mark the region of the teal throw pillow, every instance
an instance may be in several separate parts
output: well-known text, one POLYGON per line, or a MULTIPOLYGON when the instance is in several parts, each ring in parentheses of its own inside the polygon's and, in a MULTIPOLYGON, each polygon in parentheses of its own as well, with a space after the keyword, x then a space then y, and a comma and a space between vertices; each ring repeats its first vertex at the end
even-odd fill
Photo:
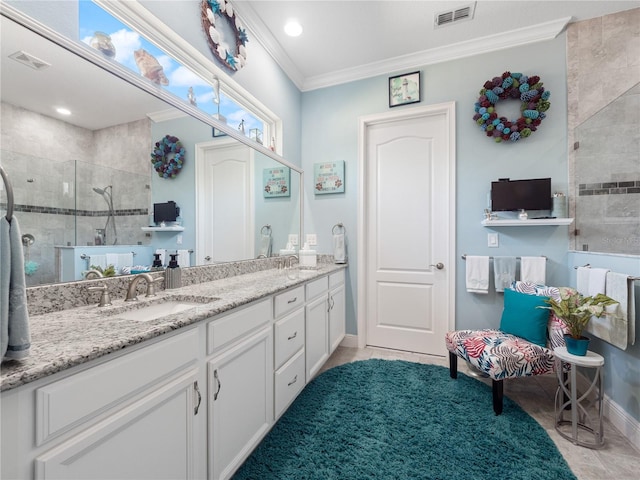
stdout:
POLYGON ((550 314, 550 310, 536 307, 548 306, 545 302, 549 297, 536 295, 521 293, 511 289, 505 289, 504 296, 504 310, 501 318, 500 331, 518 336, 542 347, 546 346, 546 338, 547 326, 550 314))

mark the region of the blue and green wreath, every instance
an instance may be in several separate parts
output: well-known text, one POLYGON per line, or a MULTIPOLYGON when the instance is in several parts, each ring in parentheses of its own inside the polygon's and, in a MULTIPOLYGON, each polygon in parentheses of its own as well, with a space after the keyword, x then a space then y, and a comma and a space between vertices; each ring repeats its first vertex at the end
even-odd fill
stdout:
POLYGON ((159 141, 155 143, 155 147, 151 154, 151 162, 155 170, 161 178, 175 178, 183 167, 185 154, 185 150, 182 144, 176 136, 167 135, 159 141))
POLYGON ((550 92, 544 89, 543 84, 538 76, 529 77, 520 73, 504 72, 501 77, 495 77, 491 80, 487 80, 480 91, 480 95, 475 105, 475 111, 474 120, 486 134, 498 143, 505 141, 515 142, 532 134, 546 117, 546 112, 550 107, 550 92), (500 117, 496 110, 496 104, 500 101, 506 99, 518 99, 522 102, 520 107, 521 115, 516 121, 511 121, 505 117, 500 117))

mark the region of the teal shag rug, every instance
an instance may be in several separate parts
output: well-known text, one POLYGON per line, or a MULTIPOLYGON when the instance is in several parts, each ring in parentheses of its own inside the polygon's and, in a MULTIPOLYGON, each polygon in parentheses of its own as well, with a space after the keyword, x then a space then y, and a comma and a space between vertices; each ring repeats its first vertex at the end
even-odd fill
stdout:
POLYGON ((367 360, 342 365, 329 370, 316 377, 303 391, 233 477, 234 480, 423 480, 431 479, 448 480, 563 480, 576 478, 544 429, 514 402, 505 397, 502 416, 493 413, 491 387, 460 373, 457 380, 451 379, 446 367, 391 360, 367 360))

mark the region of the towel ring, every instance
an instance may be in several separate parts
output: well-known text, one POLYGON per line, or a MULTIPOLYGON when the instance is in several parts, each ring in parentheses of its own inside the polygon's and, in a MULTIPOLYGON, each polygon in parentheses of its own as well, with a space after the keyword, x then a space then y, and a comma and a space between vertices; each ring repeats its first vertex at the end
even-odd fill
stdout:
POLYGON ((332 234, 336 234, 335 233, 336 228, 342 228, 346 233, 346 229, 345 229, 343 224, 342 223, 338 223, 332 227, 332 234))
POLYGON ((261 228, 261 234, 265 235, 265 228, 270 235, 271 232, 271 227, 268 223, 261 228))
POLYGON ((7 195, 7 209, 6 218, 8 222, 11 222, 12 217, 14 209, 14 199, 12 186, 7 174, 1 165, 0 167, 0 175, 4 183, 7 195))

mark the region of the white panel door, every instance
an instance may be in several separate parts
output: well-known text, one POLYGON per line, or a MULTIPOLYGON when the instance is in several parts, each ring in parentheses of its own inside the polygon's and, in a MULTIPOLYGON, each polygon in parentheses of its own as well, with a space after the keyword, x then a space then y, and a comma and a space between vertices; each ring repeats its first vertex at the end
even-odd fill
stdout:
POLYGON ((453 264, 454 239, 451 234, 450 224, 453 220, 452 170, 453 162, 450 139, 451 112, 436 114, 427 110, 426 114, 403 117, 367 124, 364 136, 365 201, 364 240, 366 278, 364 282, 365 287, 366 343, 370 345, 435 355, 445 355, 444 335, 452 321, 450 307, 453 296, 451 279, 453 264))
POLYGON ((253 172, 250 149, 236 141, 232 143, 218 141, 198 146, 197 163, 197 226, 196 257, 198 265, 254 258, 253 181, 253 172))

